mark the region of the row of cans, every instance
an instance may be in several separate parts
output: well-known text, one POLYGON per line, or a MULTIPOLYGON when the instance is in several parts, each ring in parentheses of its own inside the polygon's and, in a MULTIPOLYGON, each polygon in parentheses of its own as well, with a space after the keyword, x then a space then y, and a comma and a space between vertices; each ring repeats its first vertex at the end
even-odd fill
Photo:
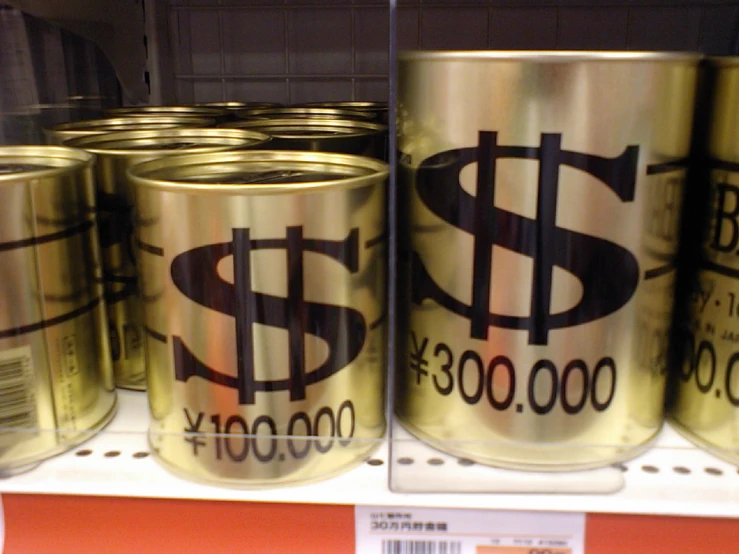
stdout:
MULTIPOLYGON (((705 74, 713 111, 706 150, 691 147, 701 62, 697 55, 648 53, 424 52, 401 55, 399 68, 397 204, 397 305, 386 305, 388 239, 386 142, 374 143, 373 150, 319 152, 325 147, 280 145, 286 134, 298 139, 332 118, 284 116, 284 110, 343 110, 345 106, 237 108, 239 119, 224 123, 224 106, 153 108, 110 114, 120 120, 195 117, 230 128, 156 128, 113 133, 108 128, 66 141, 67 147, 30 147, 1 154, 7 191, 16 190, 0 252, 26 257, 0 267, 18 288, 3 290, 9 342, 0 346, 13 387, 0 384, 0 398, 20 388, 58 427, 56 451, 77 441, 72 431, 95 429, 113 414, 114 385, 149 389, 151 451, 171 470, 191 478, 232 485, 263 486, 309 481, 342 471, 365 459, 383 436, 388 313, 397 327, 396 415, 407 430, 436 448, 483 463, 512 468, 551 471, 597 467, 632 457, 648 446, 663 425, 667 379, 674 380, 673 419, 684 433, 727 459, 739 462, 739 372, 734 372, 733 323, 739 315, 732 287, 739 275, 735 260, 739 238, 738 129, 739 61, 719 60, 705 74), (691 291, 691 303, 673 328, 675 291, 691 291), (684 205, 685 188, 700 194, 684 205), (671 361, 671 343, 685 356, 671 361), (285 132, 278 121, 301 127, 285 132), (67 398, 71 416, 58 409, 67 398)), ((366 117, 346 121, 384 127, 369 109, 366 117)))

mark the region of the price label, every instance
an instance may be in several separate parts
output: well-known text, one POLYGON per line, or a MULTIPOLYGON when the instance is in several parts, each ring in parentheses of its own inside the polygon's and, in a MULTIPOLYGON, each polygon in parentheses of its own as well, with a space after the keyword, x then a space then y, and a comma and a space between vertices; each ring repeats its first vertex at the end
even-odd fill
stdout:
POLYGON ((397 507, 377 506, 357 506, 355 510, 356 554, 584 554, 585 515, 581 513, 558 513, 397 507))

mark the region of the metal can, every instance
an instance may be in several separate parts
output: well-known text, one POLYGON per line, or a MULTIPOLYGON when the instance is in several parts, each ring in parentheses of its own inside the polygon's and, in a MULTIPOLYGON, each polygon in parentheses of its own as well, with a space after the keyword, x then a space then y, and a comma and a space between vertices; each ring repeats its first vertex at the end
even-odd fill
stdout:
POLYGON ((146 222, 137 228, 147 339, 149 398, 152 419, 149 436, 152 450, 166 468, 190 478, 234 486, 263 487, 322 479, 343 471, 363 461, 379 443, 384 431, 386 226, 385 211, 387 164, 370 158, 324 153, 255 150, 157 160, 131 168, 139 219, 146 222))
POLYGON ((329 101, 327 102, 316 102, 301 104, 296 107, 317 107, 343 109, 355 111, 366 112, 372 115, 373 120, 379 123, 388 125, 388 103, 375 101, 329 101))
MULTIPOLYGON (((671 410, 671 422, 687 437, 716 455, 734 464, 739 464, 739 330, 739 264, 737 257, 739 242, 739 57, 709 59, 706 69, 706 79, 711 90, 711 111, 703 169, 695 186, 706 192, 705 201, 707 212, 704 216, 697 271, 692 277, 693 290, 688 302, 687 321, 683 322, 682 364, 675 376, 676 397, 671 410)), ((700 205, 686 215, 696 216, 700 205)))
POLYGON ((141 390, 146 389, 143 326, 132 231, 132 198, 126 174, 127 169, 135 164, 161 157, 170 157, 189 152, 216 152, 233 149, 257 147, 270 141, 268 136, 250 131, 233 129, 217 129, 180 128, 154 131, 130 131, 76 138, 68 141, 69 145, 97 154, 96 177, 98 213, 103 260, 105 290, 112 357, 117 387, 141 390))
POLYGON ((192 104, 196 106, 213 107, 232 111, 248 109, 267 108, 278 108, 283 107, 283 104, 274 102, 256 101, 220 101, 218 102, 209 102, 192 104))
POLYGON ((125 117, 96 119, 63 123, 44 130, 45 136, 48 144, 56 144, 61 145, 66 141, 78 137, 133 130, 153 130, 183 127, 207 127, 215 124, 215 120, 204 118, 173 116, 153 116, 151 117, 125 117))
POLYGON ((316 107, 283 107, 279 108, 262 108, 241 110, 235 111, 238 118, 251 120, 262 119, 306 119, 329 120, 354 120, 371 122, 374 116, 370 113, 354 110, 332 108, 316 107))
POLYGON ((135 106, 113 108, 105 110, 106 117, 140 117, 163 116, 179 116, 205 118, 214 119, 217 121, 224 121, 230 119, 230 114, 228 110, 224 108, 201 106, 135 106))
POLYGON ((264 133, 272 137, 269 147, 273 149, 344 153, 386 159, 387 127, 372 122, 345 120, 297 119, 257 119, 255 120, 243 120, 224 124, 220 127, 247 129, 264 133))
POLYGON ((10 473, 62 452, 87 439, 109 422, 115 412, 116 400, 105 322, 100 254, 96 229, 92 155, 76 149, 48 146, 14 146, 0 148, 0 205, 4 211, 0 223, 0 406, 0 473, 10 473))
POLYGON ((666 341, 671 319, 679 218, 692 125, 698 56, 688 54, 567 52, 422 52, 402 54, 399 63, 399 193, 410 201, 400 214, 400 227, 410 222, 400 237, 399 275, 407 277, 398 295, 406 304, 398 336, 405 354, 398 370, 397 416, 409 431, 441 450, 496 466, 549 471, 596 467, 636 455, 657 434, 663 422, 666 341))

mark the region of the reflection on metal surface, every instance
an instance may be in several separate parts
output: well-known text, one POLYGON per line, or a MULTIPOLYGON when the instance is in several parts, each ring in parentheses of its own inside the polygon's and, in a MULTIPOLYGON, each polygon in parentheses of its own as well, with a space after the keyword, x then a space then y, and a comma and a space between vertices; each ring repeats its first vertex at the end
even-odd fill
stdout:
POLYGON ((667 336, 671 318, 678 225, 692 121, 697 56, 640 55, 635 53, 412 53, 401 57, 399 89, 399 194, 408 200, 400 209, 401 318, 398 338, 404 351, 399 368, 397 415, 412 433, 442 450, 493 465, 540 470, 563 470, 600 466, 635 455, 656 434, 662 424, 667 336))
MULTIPOLYGON (((726 460, 739 465, 739 333, 739 205, 739 57, 710 60, 707 74, 713 90, 711 119, 706 160, 698 187, 708 187, 708 210, 701 248, 702 259, 694 280, 689 310, 689 318, 684 325, 681 367, 675 371, 676 397, 672 412, 673 421, 686 436, 726 460)), ((694 213, 698 213, 704 206, 696 206, 694 213)))
POLYGON ((147 337, 148 387, 152 420, 149 436, 153 452, 167 468, 191 478, 236 486, 258 487, 303 482, 327 477, 363 461, 384 433, 385 331, 385 289, 386 243, 384 211, 388 170, 386 164, 369 158, 310 152, 256 151, 190 155, 173 160, 161 159, 134 167, 130 172, 135 188, 140 271, 147 337))
POLYGON ((268 142, 269 136, 244 130, 218 129, 177 128, 145 131, 130 131, 82 137, 70 140, 67 144, 97 154, 96 177, 100 239, 103 253, 104 278, 110 337, 116 384, 121 387, 143 390, 145 385, 144 333, 140 300, 138 296, 137 274, 132 233, 132 198, 125 171, 135 164, 165 156, 179 155, 185 152, 215 152, 224 150, 257 147, 268 142))
POLYGON ((0 472, 12 471, 61 452, 88 438, 111 419, 115 409, 115 397, 101 281, 102 269, 95 220, 95 202, 91 155, 66 147, 0 147, 0 168, 13 168, 0 174, 0 205, 4 208, 0 225, 0 472))
POLYGON ((61 145, 66 141, 78 137, 117 132, 137 130, 153 130, 184 127, 206 127, 216 124, 214 119, 180 116, 153 116, 151 117, 125 117, 94 119, 63 123, 44 130, 47 143, 61 145))
POLYGON ((347 120, 372 121, 374 118, 373 114, 365 111, 323 107, 281 107, 279 108, 262 108, 239 110, 235 114, 242 119, 307 119, 330 120, 347 120))

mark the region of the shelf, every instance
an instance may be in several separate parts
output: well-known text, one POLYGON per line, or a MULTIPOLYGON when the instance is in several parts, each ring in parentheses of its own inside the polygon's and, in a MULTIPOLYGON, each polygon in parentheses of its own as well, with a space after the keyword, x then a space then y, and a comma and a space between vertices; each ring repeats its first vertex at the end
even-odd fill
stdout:
MULTIPOLYGON (((736 468, 693 447, 668 426, 663 430, 655 447, 636 459, 623 465, 626 470, 611 468, 573 474, 539 476, 532 474, 477 466, 453 468, 454 472, 467 472, 460 479, 489 483, 506 483, 509 490, 516 490, 517 483, 562 481, 561 490, 566 490, 574 475, 579 478, 580 487, 593 487, 597 490, 618 490, 612 493, 582 494, 408 493, 391 492, 388 488, 388 447, 384 444, 372 457, 374 465, 366 463, 340 476, 314 484, 268 490, 242 490, 223 488, 189 482, 166 472, 151 456, 139 457, 148 452, 146 434, 148 411, 145 394, 126 391, 119 391, 119 413, 106 431, 72 451, 47 461, 31 471, 0 481, 0 493, 50 494, 282 503, 303 503, 538 510, 739 518, 739 474, 736 468), (687 468, 689 473, 677 473, 673 467, 687 468), (79 456, 81 451, 90 452, 85 456, 79 456)), ((437 458, 445 456, 419 443, 406 441, 402 436, 404 454, 410 446, 417 454, 416 465, 412 471, 424 479, 443 480, 456 460, 449 457, 444 467, 424 463, 430 455, 437 458)), ((400 471, 408 471, 407 466, 396 465, 391 469, 395 478, 400 471)))

